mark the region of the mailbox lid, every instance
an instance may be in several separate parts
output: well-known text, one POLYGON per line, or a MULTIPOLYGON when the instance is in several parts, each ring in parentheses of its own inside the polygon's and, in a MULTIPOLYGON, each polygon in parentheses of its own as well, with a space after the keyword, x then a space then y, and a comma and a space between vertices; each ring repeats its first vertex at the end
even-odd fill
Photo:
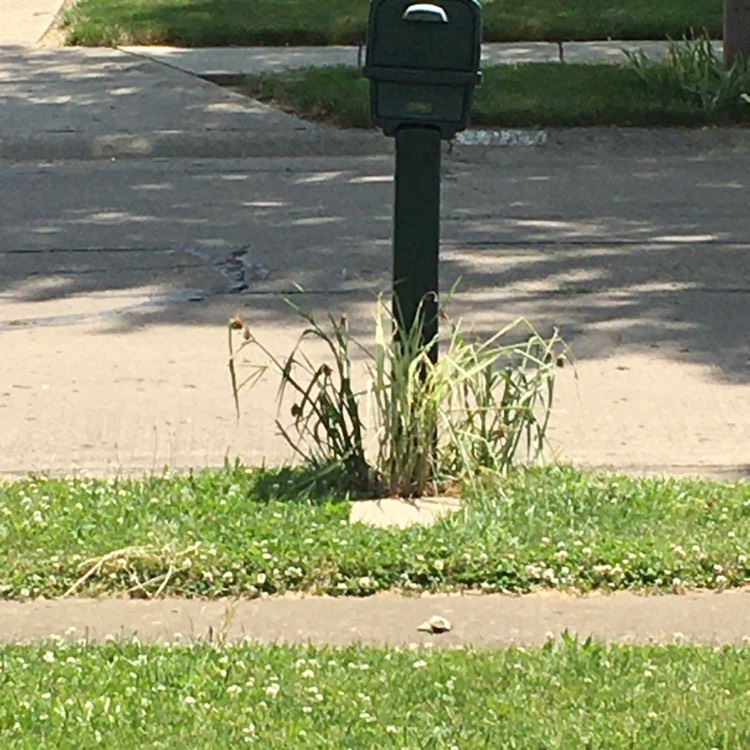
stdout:
POLYGON ((367 66, 372 67, 393 67, 419 69, 465 71, 470 72, 479 70, 481 38, 481 7, 477 0, 433 0, 429 4, 443 10, 447 18, 446 22, 427 21, 422 13, 410 14, 415 18, 422 16, 422 20, 406 20, 404 16, 410 7, 425 4, 418 0, 372 0, 367 45, 367 66))

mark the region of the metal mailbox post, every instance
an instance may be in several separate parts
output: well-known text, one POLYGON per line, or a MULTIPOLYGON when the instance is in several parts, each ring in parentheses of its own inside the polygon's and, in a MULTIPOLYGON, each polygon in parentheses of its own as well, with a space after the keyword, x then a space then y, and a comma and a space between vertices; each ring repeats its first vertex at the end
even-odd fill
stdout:
POLYGON ((386 135, 396 138, 395 198, 393 250, 393 306, 398 330, 411 330, 422 303, 422 343, 436 341, 429 354, 434 362, 437 357, 437 313, 440 198, 440 141, 449 139, 467 125, 475 86, 480 82, 481 8, 477 0, 436 0, 433 4, 408 0, 371 0, 364 74, 370 81, 372 120, 386 135))

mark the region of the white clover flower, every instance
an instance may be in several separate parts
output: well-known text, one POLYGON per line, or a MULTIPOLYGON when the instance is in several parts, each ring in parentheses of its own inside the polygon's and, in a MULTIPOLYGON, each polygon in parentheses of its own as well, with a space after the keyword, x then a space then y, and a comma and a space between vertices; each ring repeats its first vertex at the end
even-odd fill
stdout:
POLYGON ((436 559, 433 563, 433 567, 434 567, 436 571, 441 572, 444 570, 445 565, 444 561, 440 559, 436 559))
POLYGON ((424 667, 427 666, 427 662, 423 660, 417 660, 412 665, 414 669, 419 669, 424 667))
POLYGON ((231 696, 235 696, 242 692, 242 687, 238 685, 234 684, 227 687, 227 694, 231 696))
POLYGON ((196 703, 196 699, 193 696, 189 695, 185 697, 183 701, 185 705, 193 705, 196 703))
POLYGON ((308 706, 303 706, 302 709, 303 713, 304 713, 308 714, 312 712, 312 707, 308 706))
POLYGON ((55 656, 53 652, 51 651, 46 651, 44 655, 43 654, 43 659, 45 662, 50 664, 55 662, 55 656))
POLYGON ((312 678, 314 677, 314 673, 311 669, 307 669, 300 675, 304 678, 312 678))
POLYGON ((388 725, 385 727, 385 731, 390 734, 394 734, 398 732, 398 731, 397 727, 391 724, 392 725, 388 725))
POLYGON ((256 583, 259 585, 264 585, 267 579, 266 573, 261 572, 257 574, 256 579, 256 583))
POLYGON ((267 686, 265 692, 269 697, 274 698, 276 697, 280 689, 280 685, 276 683, 272 683, 267 686))

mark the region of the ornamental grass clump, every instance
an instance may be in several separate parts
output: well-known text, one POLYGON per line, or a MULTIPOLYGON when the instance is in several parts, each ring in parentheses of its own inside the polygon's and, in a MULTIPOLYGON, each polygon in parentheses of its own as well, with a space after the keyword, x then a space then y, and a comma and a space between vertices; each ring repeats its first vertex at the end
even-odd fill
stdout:
POLYGON ((650 90, 653 96, 672 96, 677 91, 689 101, 699 105, 706 114, 717 116, 736 114, 750 103, 750 68, 747 61, 737 60, 728 68, 717 54, 710 40, 706 36, 692 40, 684 39, 681 43, 671 40, 665 58, 659 61, 652 60, 640 49, 634 52, 623 50, 628 59, 628 65, 650 90))
POLYGON ((554 395, 555 368, 563 363, 566 349, 556 330, 546 339, 525 320, 520 318, 488 338, 469 336, 441 310, 440 315, 448 337, 436 363, 428 356, 434 341, 422 341, 422 309, 409 330, 393 337, 395 320, 383 298, 376 306, 374 344, 368 347, 353 338, 347 316, 330 316, 322 325, 309 313, 292 305, 307 325, 288 357, 278 358, 238 317, 229 322, 229 365, 235 406, 240 414, 239 392, 246 386, 256 384, 270 369, 280 377, 276 424, 282 436, 307 466, 344 478, 345 489, 358 494, 415 497, 443 491, 454 485, 492 475, 504 475, 522 453, 527 462, 535 461, 543 448, 554 395), (323 343, 330 357, 324 362, 313 361, 303 349, 312 338, 323 343), (261 353, 264 362, 247 360, 248 349, 261 353), (250 369, 244 380, 237 375, 240 365, 250 369), (291 420, 281 419, 287 408, 291 420))

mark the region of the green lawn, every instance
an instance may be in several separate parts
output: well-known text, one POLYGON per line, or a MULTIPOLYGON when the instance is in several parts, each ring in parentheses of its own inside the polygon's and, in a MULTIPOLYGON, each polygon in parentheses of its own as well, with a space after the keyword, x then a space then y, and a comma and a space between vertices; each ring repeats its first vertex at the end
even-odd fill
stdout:
POLYGON ((254 472, 237 467, 192 476, 138 481, 60 480, 26 480, 0 486, 0 597, 9 598, 62 595, 87 572, 93 572, 75 591, 90 594, 127 591, 141 597, 162 588, 167 594, 211 597, 292 591, 360 595, 393 588, 408 590, 450 590, 469 588, 491 591, 525 592, 539 588, 604 589, 658 589, 741 586, 750 580, 750 485, 689 481, 638 479, 583 473, 566 467, 519 473, 470 500, 466 511, 431 528, 377 529, 348 522, 349 502, 321 496, 306 500, 294 486, 299 477, 291 472, 254 472))
MULTIPOLYGON (((369 0, 81 0, 66 14, 68 43, 81 45, 164 44, 195 46, 337 44, 364 42, 369 0)), ((565 0, 497 0, 484 3, 484 41, 618 39, 679 38, 693 30, 705 30, 715 37, 721 37, 722 0, 565 0)))
POLYGON ((332 748, 366 750, 392 748, 579 750, 583 748, 656 750, 739 749, 750 747, 750 652, 746 649, 677 646, 655 647, 605 646, 566 639, 534 649, 513 648, 497 651, 389 650, 359 647, 331 648, 194 645, 189 647, 164 647, 114 643, 100 646, 51 643, 0 647, 0 745, 6 750, 84 750, 98 746, 123 750, 160 748, 193 750, 250 747, 277 750, 332 748))
MULTIPOLYGON (((715 115, 706 114, 696 100, 677 88, 666 89, 657 96, 641 81, 633 70, 625 66, 560 64, 527 64, 486 68, 482 85, 476 89, 470 124, 507 127, 616 125, 623 126, 700 126, 708 124, 750 124, 750 105, 737 98, 733 106, 715 115)), ((330 67, 248 77, 238 90, 306 117, 346 127, 370 127, 369 83, 357 70, 341 67, 330 67)))

